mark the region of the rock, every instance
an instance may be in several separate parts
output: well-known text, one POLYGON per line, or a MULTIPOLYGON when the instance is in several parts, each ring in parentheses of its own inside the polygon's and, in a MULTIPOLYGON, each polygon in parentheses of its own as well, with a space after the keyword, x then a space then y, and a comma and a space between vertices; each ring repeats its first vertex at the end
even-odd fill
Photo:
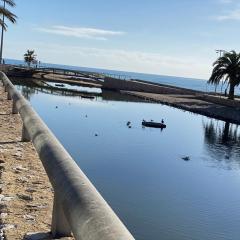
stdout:
POLYGON ((17 194, 18 198, 26 201, 33 201, 33 197, 29 195, 21 194, 17 194))
POLYGON ((6 218, 8 214, 9 213, 1 213, 0 216, 1 219, 6 218))
POLYGON ((37 191, 36 190, 32 188, 28 188, 27 187, 26 192, 32 193, 37 191))
POLYGON ((0 227, 1 230, 6 230, 13 229, 17 227, 17 225, 11 224, 1 224, 0 227))
POLYGON ((13 155, 13 156, 17 158, 22 158, 22 153, 18 152, 13 155))
POLYGON ((17 177, 17 182, 23 183, 27 183, 28 181, 29 180, 25 177, 19 177, 18 179, 17 177))
POLYGON ((14 197, 6 196, 5 196, 1 194, 0 195, 0 202, 8 202, 14 199, 14 197))
POLYGON ((29 221, 35 221, 35 217, 31 215, 27 214, 23 216, 24 218, 25 219, 29 221))
POLYGON ((47 205, 43 205, 39 204, 40 205, 34 204, 27 204, 26 207, 33 209, 37 209, 35 210, 39 209, 43 209, 49 207, 47 205))
POLYGON ((34 184, 38 185, 39 184, 40 185, 44 183, 40 181, 33 181, 32 184, 34 184))
POLYGON ((24 171, 28 171, 28 169, 23 167, 20 165, 15 167, 12 169, 16 171, 21 171, 19 172, 24 171))

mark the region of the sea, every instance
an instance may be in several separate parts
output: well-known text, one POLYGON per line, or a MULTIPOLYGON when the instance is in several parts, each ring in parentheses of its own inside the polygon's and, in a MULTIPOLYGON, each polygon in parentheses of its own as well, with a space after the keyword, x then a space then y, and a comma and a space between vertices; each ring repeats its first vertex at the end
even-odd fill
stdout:
MULTIPOLYGON (((161 75, 142 73, 123 71, 104 69, 86 67, 66 65, 47 63, 41 62, 40 66, 42 67, 59 68, 73 70, 85 71, 90 72, 101 73, 113 76, 122 79, 137 79, 157 83, 165 84, 173 86, 179 87, 196 90, 198 91, 224 93, 227 86, 221 84, 217 86, 209 84, 206 79, 189 78, 174 76, 161 75)), ((4 59, 6 64, 22 65, 26 65, 23 60, 9 59, 4 59)), ((236 95, 240 95, 240 89, 238 86, 235 93, 236 95)))

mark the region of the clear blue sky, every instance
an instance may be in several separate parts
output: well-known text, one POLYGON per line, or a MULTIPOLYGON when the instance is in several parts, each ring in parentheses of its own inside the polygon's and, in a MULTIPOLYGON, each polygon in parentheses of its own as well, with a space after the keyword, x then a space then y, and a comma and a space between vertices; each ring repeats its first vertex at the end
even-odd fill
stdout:
POLYGON ((150 0, 146 1, 132 0, 106 0, 102 1, 96 0, 58 0, 24 1, 16 0, 17 6, 13 11, 20 17, 16 26, 9 24, 9 28, 5 36, 4 57, 8 58, 21 59, 26 49, 34 49, 40 61, 62 64, 91 67, 161 74, 203 78, 208 79, 212 63, 218 57, 214 49, 239 50, 240 0, 234 0, 150 0))

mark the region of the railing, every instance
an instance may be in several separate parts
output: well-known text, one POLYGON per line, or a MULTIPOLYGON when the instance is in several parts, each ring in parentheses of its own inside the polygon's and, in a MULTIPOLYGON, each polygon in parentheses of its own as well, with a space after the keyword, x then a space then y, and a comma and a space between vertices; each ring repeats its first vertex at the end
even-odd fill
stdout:
POLYGON ((31 141, 39 155, 51 183, 54 189, 54 201, 52 221, 52 231, 53 237, 65 237, 73 235, 76 240, 133 240, 133 237, 126 228, 103 198, 81 170, 69 154, 64 148, 22 95, 18 92, 14 86, 4 73, 0 72, 0 78, 8 94, 8 100, 13 100, 13 106, 12 110, 13 114, 19 113, 23 122, 23 128, 22 141, 31 141))

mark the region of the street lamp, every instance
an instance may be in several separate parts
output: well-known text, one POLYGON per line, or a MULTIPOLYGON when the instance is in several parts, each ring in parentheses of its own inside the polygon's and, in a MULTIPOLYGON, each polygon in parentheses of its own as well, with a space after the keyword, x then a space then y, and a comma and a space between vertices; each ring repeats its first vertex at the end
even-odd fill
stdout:
POLYGON ((216 49, 218 50, 215 50, 218 55, 219 53, 221 58, 222 55, 223 54, 227 51, 220 49, 216 49))

